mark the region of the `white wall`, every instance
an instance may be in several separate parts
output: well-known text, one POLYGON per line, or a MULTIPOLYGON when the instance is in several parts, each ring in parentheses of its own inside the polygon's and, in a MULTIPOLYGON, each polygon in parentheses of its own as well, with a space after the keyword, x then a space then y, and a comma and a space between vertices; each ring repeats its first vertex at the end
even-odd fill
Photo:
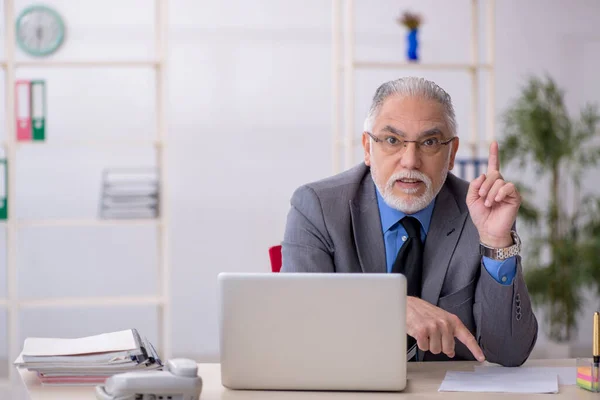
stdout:
MULTIPOLYGON (((170 227, 173 295, 173 349, 176 354, 214 361, 218 356, 216 313, 216 275, 221 271, 269 271, 267 248, 281 240, 291 192, 302 183, 330 175, 331 81, 330 8, 329 1, 208 1, 174 0, 170 2, 168 99, 170 227)), ((586 100, 600 101, 600 82, 594 74, 600 65, 600 4, 594 0, 558 1, 497 1, 497 112, 505 109, 528 73, 550 72, 567 91, 568 106, 576 107, 586 100)), ((154 232, 147 228, 87 230, 35 228, 19 237, 20 292, 23 296, 149 293, 157 286, 154 280, 155 256, 147 250, 154 244, 154 232)), ((19 71, 19 76, 47 78, 49 94, 48 139, 80 137, 150 137, 153 133, 152 73, 145 70, 26 70, 19 71)), ((17 212, 20 217, 95 217, 102 167, 153 163, 151 148, 134 149, 52 148, 48 146, 20 150, 18 163, 17 212)), ((404 6, 423 13, 427 19, 421 35, 423 60, 457 62, 469 59, 469 1, 357 1, 357 57, 402 60, 404 52, 404 31, 393 21, 404 6)), ((152 56, 152 10, 144 0, 108 1, 47 1, 65 15, 70 35, 57 58, 142 58, 152 56)), ((121 310, 113 316, 109 308, 86 313, 78 311, 28 312, 23 315, 21 334, 75 336, 136 325, 154 339, 156 318, 150 308, 121 310)), ((466 73, 426 73, 452 94, 462 137, 468 138, 469 88, 466 73)), ((357 73, 356 130, 359 135, 362 117, 377 85, 404 72, 376 71, 357 73)), ((577 340, 586 345, 590 335, 585 326, 577 340)), ((0 353, 5 338, 0 315, 0 353)), ((19 0, 17 10, 30 3, 19 0)), ((537 344, 546 343, 542 333, 537 344)), ((0 273, 5 277, 2 259, 0 273)), ((0 297, 6 292, 0 284, 0 297)))

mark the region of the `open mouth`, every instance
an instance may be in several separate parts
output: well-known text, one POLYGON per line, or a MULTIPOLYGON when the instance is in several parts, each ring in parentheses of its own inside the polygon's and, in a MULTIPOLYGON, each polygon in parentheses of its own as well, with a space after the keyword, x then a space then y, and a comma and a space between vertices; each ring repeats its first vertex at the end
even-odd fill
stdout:
POLYGON ((424 183, 422 181, 417 179, 402 178, 398 180, 396 180, 396 184, 402 188, 410 189, 419 187, 419 186, 424 183))

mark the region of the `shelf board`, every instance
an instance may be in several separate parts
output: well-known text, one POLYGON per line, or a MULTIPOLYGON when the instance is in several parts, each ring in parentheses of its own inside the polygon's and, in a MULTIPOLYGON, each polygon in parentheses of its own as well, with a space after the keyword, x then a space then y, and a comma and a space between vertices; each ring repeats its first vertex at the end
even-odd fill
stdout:
POLYGON ((81 227, 85 226, 92 227, 103 227, 126 226, 150 226, 152 225, 161 226, 161 218, 149 218, 147 219, 77 219, 18 219, 16 223, 18 227, 81 227))
POLYGON ((132 146, 150 146, 159 147, 164 145, 164 141, 160 140, 142 139, 122 140, 56 140, 34 141, 4 141, 1 143, 2 147, 7 148, 10 146, 14 146, 17 148, 35 146, 47 146, 55 148, 60 147, 66 148, 71 147, 107 147, 105 148, 132 146))
POLYGON ((143 139, 121 140, 62 140, 57 140, 25 141, 10 141, 12 142, 4 141, 0 143, 3 148, 7 149, 13 146, 18 149, 20 148, 36 146, 41 147, 61 148, 78 147, 88 147, 109 148, 133 146, 148 146, 159 147, 164 146, 164 141, 160 140, 143 139))
POLYGON ((164 304, 164 298, 156 296, 104 296, 102 297, 66 297, 31 299, 22 299, 17 302, 20 308, 45 308, 60 307, 73 308, 88 307, 111 306, 121 306, 152 305, 160 305, 164 304))
POLYGON ((160 66, 161 62, 158 60, 99 60, 95 61, 87 60, 32 60, 28 61, 15 61, 14 65, 17 67, 150 67, 154 68, 160 66))
POLYGON ((418 63, 396 62, 386 62, 364 61, 355 61, 353 64, 354 68, 359 69, 410 69, 433 70, 465 70, 488 69, 492 69, 492 65, 483 63, 476 64, 470 63, 418 63))

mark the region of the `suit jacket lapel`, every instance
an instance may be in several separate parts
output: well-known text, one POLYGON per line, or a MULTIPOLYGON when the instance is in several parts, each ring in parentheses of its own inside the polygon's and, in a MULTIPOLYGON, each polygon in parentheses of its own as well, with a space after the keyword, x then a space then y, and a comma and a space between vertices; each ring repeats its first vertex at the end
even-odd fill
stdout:
POLYGON ((444 279, 449 266, 450 259, 455 249, 468 213, 461 213, 455 198, 449 189, 444 185, 437 197, 430 225, 425 244, 423 262, 422 298, 435 306, 438 301, 444 279))
POLYGON ((355 199, 350 200, 350 207, 354 239, 358 254, 359 262, 364 273, 387 273, 384 241, 375 189, 370 173, 366 173, 359 190, 355 199))

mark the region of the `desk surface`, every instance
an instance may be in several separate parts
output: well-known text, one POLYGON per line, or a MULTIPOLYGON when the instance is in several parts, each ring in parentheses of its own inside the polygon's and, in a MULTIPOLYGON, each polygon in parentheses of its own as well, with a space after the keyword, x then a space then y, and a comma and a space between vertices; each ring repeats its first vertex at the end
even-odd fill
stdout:
MULTIPOLYGON (((199 364, 199 375, 203 378, 204 385, 201 396, 201 400, 269 400, 273 399, 300 400, 340 399, 347 400, 406 398, 408 394, 418 394, 418 398, 422 400, 442 398, 466 400, 471 399, 482 399, 482 393, 446 392, 437 392, 447 370, 461 371, 472 371, 477 362, 421 362, 417 363, 408 363, 408 379, 406 391, 394 393, 325 392, 234 391, 226 389, 221 385, 219 364, 199 364)), ((35 374, 26 370, 19 370, 20 374, 32 400, 95 400, 94 387, 87 386, 83 387, 70 386, 62 387, 42 386, 37 379, 35 374)), ((531 395, 486 393, 485 398, 507 397, 514 399, 528 399, 536 397, 575 399, 598 399, 597 395, 581 389, 576 386, 560 386, 558 395, 531 395)), ((575 359, 569 360, 528 360, 524 366, 575 366, 575 359)))

